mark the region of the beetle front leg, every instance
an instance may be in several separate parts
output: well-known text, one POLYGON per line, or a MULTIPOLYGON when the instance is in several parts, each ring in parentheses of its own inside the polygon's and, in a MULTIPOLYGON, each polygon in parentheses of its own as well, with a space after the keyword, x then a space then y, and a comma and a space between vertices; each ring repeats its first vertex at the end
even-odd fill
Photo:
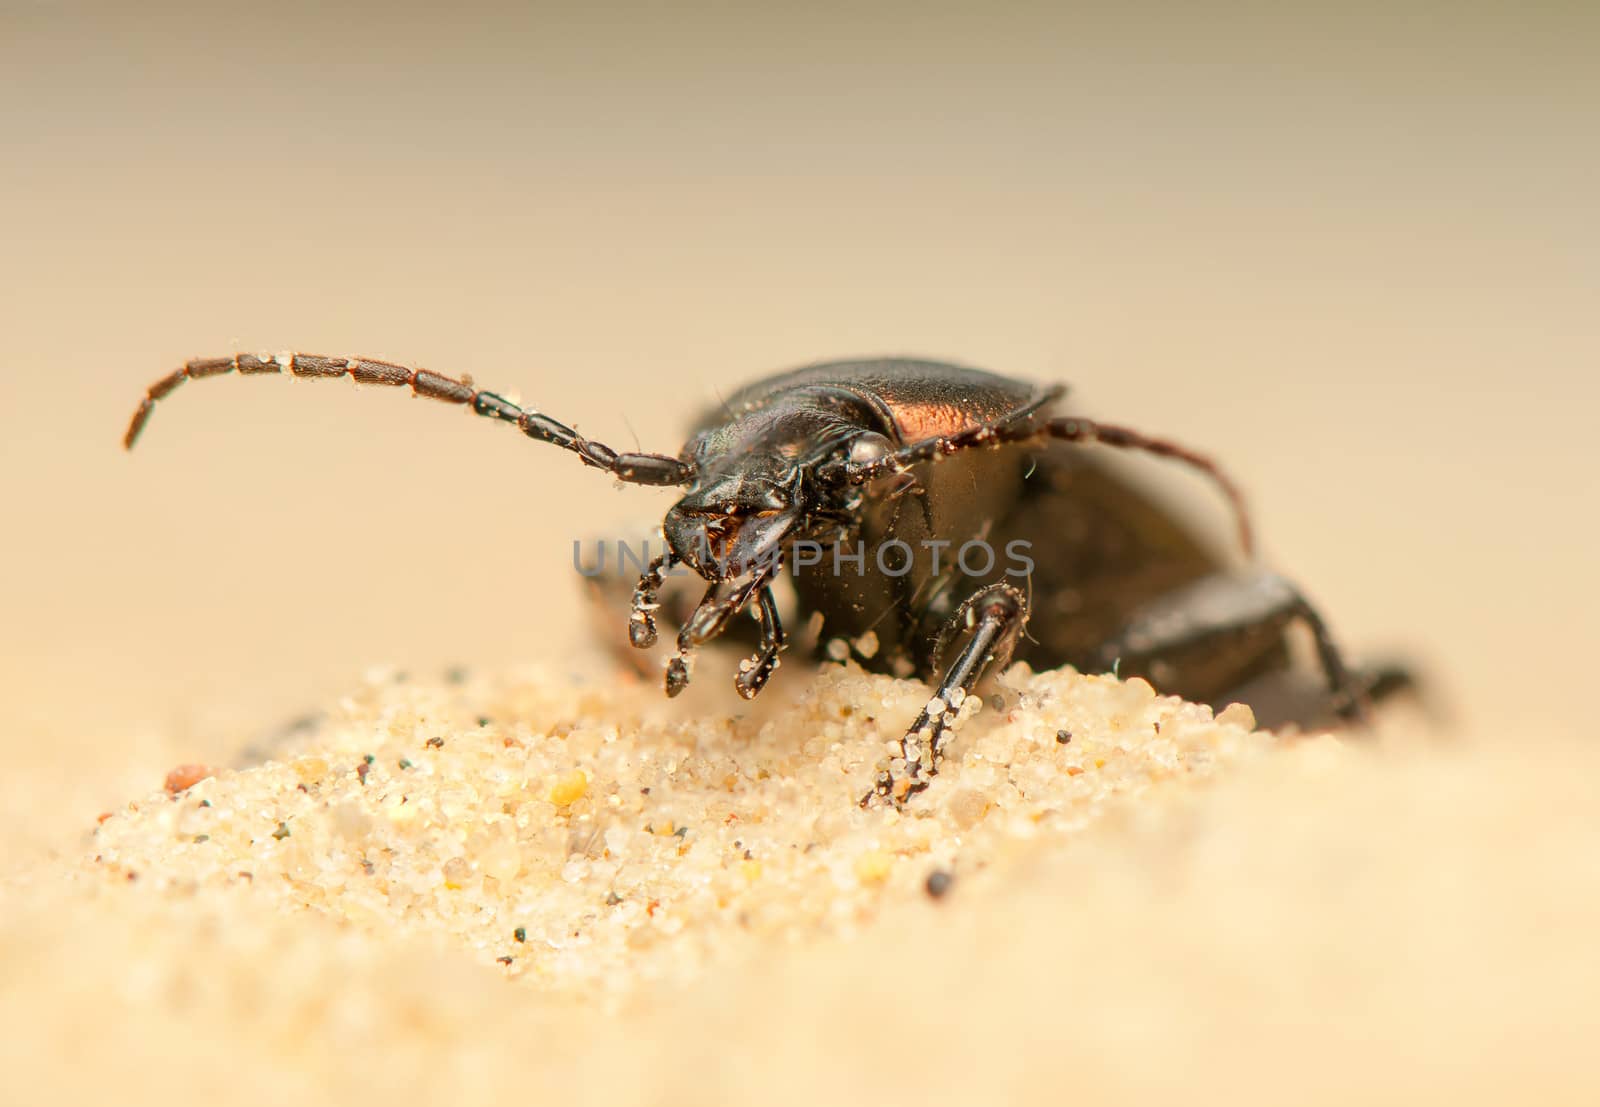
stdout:
POLYGON ((926 788, 941 766, 945 739, 966 699, 987 670, 1008 665, 1016 641, 1026 622, 1028 610, 1025 594, 1013 586, 998 582, 973 595, 956 610, 940 633, 936 659, 946 643, 964 634, 970 635, 932 697, 900 741, 901 756, 905 764, 905 775, 897 779, 888 767, 881 769, 870 792, 859 801, 864 808, 876 798, 899 805, 926 788))
POLYGON ((758 663, 766 654, 766 647, 770 639, 775 645, 758 683, 764 683, 776 661, 776 654, 783 644, 781 628, 777 629, 776 606, 772 605, 768 583, 779 566, 775 563, 742 582, 720 581, 711 584, 692 613, 680 628, 677 638, 678 654, 668 663, 665 679, 665 691, 669 697, 675 697, 687 687, 690 679, 690 659, 697 648, 722 633, 733 616, 744 609, 755 597, 762 606, 757 615, 764 620, 761 653, 757 655, 758 663), (765 625, 770 606, 770 626, 765 625))
POLYGON ((643 573, 632 595, 629 620, 629 642, 636 648, 647 649, 655 644, 658 632, 654 613, 659 608, 659 594, 666 575, 680 560, 674 551, 670 549, 653 559, 643 573))
POLYGON ((735 687, 741 697, 749 701, 760 693, 778 664, 778 658, 785 645, 785 634, 770 587, 763 587, 758 594, 756 612, 760 627, 761 639, 756 655, 742 662, 735 679, 735 687))

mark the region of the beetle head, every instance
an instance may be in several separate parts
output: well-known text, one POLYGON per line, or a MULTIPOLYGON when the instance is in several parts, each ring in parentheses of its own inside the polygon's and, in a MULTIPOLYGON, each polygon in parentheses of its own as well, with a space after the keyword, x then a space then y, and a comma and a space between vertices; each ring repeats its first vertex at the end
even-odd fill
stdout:
POLYGON ((694 487, 667 512, 663 527, 666 541, 678 557, 708 581, 732 580, 756 571, 770 570, 777 562, 785 543, 803 518, 803 506, 795 501, 799 486, 797 469, 775 461, 769 464, 748 464, 736 472, 713 476, 694 487))
POLYGON ((814 528, 823 518, 848 517, 862 495, 858 488, 824 486, 814 478, 817 466, 827 460, 872 461, 890 449, 889 439, 873 430, 873 414, 857 397, 833 387, 795 389, 782 402, 749 410, 697 433, 685 449, 698 475, 694 484, 668 513, 664 525, 666 539, 676 556, 710 582, 731 581, 774 567, 789 540, 814 528))

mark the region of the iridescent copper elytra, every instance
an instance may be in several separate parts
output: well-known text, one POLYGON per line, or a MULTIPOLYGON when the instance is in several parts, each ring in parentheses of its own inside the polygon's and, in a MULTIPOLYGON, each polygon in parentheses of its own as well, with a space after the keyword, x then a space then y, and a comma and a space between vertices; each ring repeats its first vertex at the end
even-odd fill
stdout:
POLYGON ((196 359, 149 387, 123 440, 131 449, 156 406, 184 381, 227 374, 283 374, 397 387, 515 426, 530 438, 560 447, 624 483, 685 488, 661 524, 667 549, 647 565, 627 601, 630 644, 644 650, 658 641, 658 616, 673 624, 677 648, 665 667, 665 691, 674 696, 688 684, 696 648, 725 633, 754 651, 735 673, 735 689, 746 699, 761 693, 787 644, 773 585, 791 569, 797 617, 824 626, 821 643, 873 634, 879 647, 862 661, 869 669, 928 680, 937 687, 864 798, 902 803, 936 774, 953 720, 983 677, 1018 659, 1033 665, 1144 676, 1162 692, 1218 705, 1239 700, 1289 718, 1364 717, 1369 692, 1395 677, 1350 670, 1318 613, 1288 581, 1254 562, 1248 519, 1237 487, 1209 459, 1172 441, 1058 411, 1065 386, 1040 385, 941 362, 903 358, 828 362, 768 376, 738 391, 700 420, 678 455, 616 451, 551 418, 459 379, 377 360, 304 354, 196 359), (1240 535, 1236 554, 1220 551, 1086 446, 1094 444, 1147 453, 1184 464, 1209 478, 1232 505, 1240 535), (890 574, 865 557, 863 572, 840 572, 836 561, 795 557, 800 546, 870 551, 892 541, 912 550, 905 571, 890 574), (1032 566, 1023 578, 995 563, 980 571, 955 563, 948 550, 972 541, 1030 549, 1032 566), (1291 663, 1291 625, 1308 627, 1326 688, 1309 698, 1291 663), (682 564, 708 582, 693 605, 662 603, 666 575, 682 564), (754 614, 754 628, 729 626, 741 610, 754 614))

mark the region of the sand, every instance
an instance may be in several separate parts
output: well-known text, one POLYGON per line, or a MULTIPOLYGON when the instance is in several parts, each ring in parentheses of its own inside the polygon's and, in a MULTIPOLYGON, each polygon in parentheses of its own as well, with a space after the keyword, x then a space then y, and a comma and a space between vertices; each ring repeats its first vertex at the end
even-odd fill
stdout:
POLYGON ((1270 735, 1238 707, 1223 714, 1155 695, 1143 682, 1014 669, 999 701, 969 701, 946 773, 903 811, 856 806, 889 744, 928 689, 832 665, 779 683, 742 717, 673 703, 626 674, 581 681, 543 668, 415 681, 377 673, 316 720, 224 770, 151 766, 151 791, 84 823, 76 839, 7 872, 0 986, 7 1086, 76 1101, 488 1101, 488 1097, 620 1103, 1204 1101, 1592 1101, 1600 1085, 1589 1061, 1600 989, 1600 818, 1592 799, 1600 752, 1535 743, 1492 751, 1403 739, 1416 725, 1389 715, 1376 739, 1270 735))

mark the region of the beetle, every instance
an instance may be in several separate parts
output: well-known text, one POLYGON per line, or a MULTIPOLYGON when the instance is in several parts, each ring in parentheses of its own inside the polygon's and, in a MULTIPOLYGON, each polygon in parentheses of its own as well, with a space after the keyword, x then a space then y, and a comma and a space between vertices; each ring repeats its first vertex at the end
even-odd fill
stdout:
POLYGON ((552 418, 460 379, 373 359, 290 353, 194 359, 148 388, 126 431, 123 445, 131 450, 156 405, 186 380, 223 375, 287 374, 401 388, 513 426, 626 483, 684 489, 662 521, 665 550, 647 564, 628 598, 628 640, 635 649, 656 645, 662 617, 672 623, 676 647, 665 667, 665 692, 677 696, 689 683, 696 650, 725 632, 741 611, 754 615, 752 652, 733 676, 740 697, 757 697, 778 665, 788 640, 773 587, 785 571, 792 579, 798 616, 825 627, 825 641, 875 638, 866 668, 929 681, 936 688, 861 802, 901 803, 929 785, 964 700, 1011 662, 1145 677, 1161 692, 1215 705, 1270 695, 1271 681, 1291 671, 1290 628, 1308 627, 1326 687, 1318 705, 1345 719, 1362 720, 1379 679, 1347 667, 1321 616, 1292 583, 1255 562, 1249 521, 1237 486, 1208 458, 1169 439, 1063 412, 1064 385, 1041 385, 955 364, 909 358, 831 361, 779 373, 745 386, 702 417, 678 454, 615 451, 552 418), (1226 555, 1111 464, 1091 444, 1156 455, 1208 476, 1230 503, 1239 528, 1239 554, 1226 555), (661 602, 667 576, 685 567, 706 583, 698 602, 677 610, 661 602), (1002 563, 995 550, 1026 553, 1002 563))

